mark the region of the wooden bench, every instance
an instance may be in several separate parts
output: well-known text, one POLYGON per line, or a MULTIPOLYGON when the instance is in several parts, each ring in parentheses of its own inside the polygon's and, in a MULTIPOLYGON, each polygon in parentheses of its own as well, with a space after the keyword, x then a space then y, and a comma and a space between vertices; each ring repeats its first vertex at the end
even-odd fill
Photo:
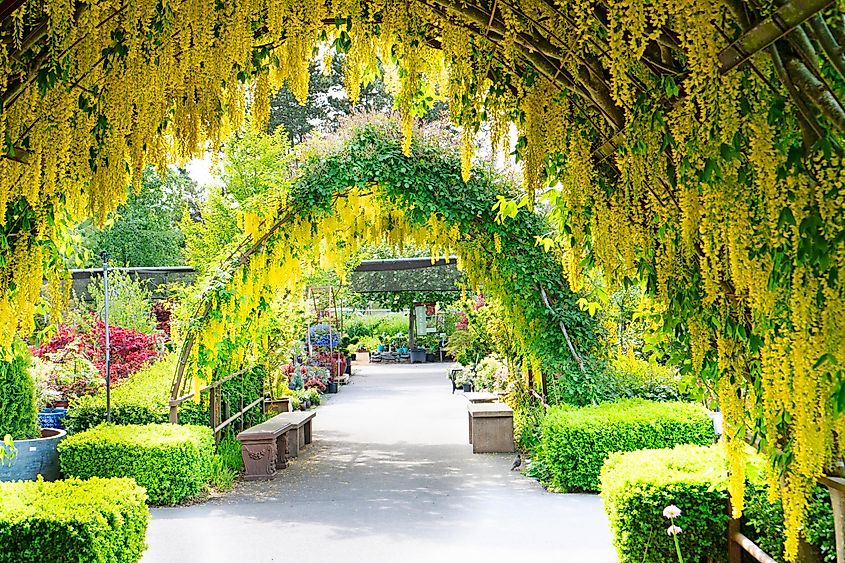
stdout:
MULTIPOLYGON (((285 413, 276 416, 269 420, 241 432, 236 436, 242 446, 242 456, 245 472, 244 479, 249 480, 259 480, 273 478, 277 469, 286 468, 290 447, 289 435, 297 427, 283 417, 291 413, 285 413)), ((295 439, 295 434, 290 436, 295 439)))
POLYGON ((312 442, 312 421, 316 414, 314 411, 294 411, 287 413, 283 413, 275 417, 272 420, 278 419, 289 424, 291 428, 289 432, 288 445, 289 455, 294 458, 299 454, 299 449, 312 442))
POLYGON ((473 453, 507 453, 515 451, 514 444, 513 419, 513 410, 504 403, 468 403, 469 440, 473 447, 473 453))

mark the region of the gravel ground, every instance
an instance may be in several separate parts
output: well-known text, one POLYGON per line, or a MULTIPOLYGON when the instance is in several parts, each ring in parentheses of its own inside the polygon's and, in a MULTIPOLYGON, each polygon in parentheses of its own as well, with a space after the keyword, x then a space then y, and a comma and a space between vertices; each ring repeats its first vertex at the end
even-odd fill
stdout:
POLYGON ((599 496, 549 494, 533 480, 511 471, 512 454, 473 454, 467 440, 466 401, 459 392, 452 395, 445 364, 414 365, 358 365, 350 383, 319 407, 314 422, 314 441, 270 482, 239 482, 233 491, 195 506, 153 509, 144 562, 268 562, 272 561, 327 562, 539 562, 608 563, 616 561, 599 496))

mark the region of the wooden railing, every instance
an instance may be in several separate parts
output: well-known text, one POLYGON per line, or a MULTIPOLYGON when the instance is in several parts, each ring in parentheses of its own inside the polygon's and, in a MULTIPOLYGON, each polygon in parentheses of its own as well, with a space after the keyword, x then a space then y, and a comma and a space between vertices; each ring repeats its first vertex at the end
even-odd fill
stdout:
MULTIPOLYGON (((222 378, 200 388, 198 393, 209 392, 209 424, 213 430, 215 441, 219 441, 222 430, 240 420, 240 430, 243 430, 245 414, 263 402, 263 395, 247 404, 244 403, 244 392, 242 387, 239 396, 238 411, 230 416, 225 420, 221 421, 222 413, 222 392, 221 387, 224 383, 243 376, 255 367, 252 366, 222 378)), ((193 391, 170 401, 170 422, 178 425, 178 409, 181 404, 196 397, 193 391)))
POLYGON ((736 519, 730 519, 728 526, 728 563, 742 563, 743 559, 743 552, 748 554, 760 563, 779 563, 767 554, 753 542, 741 533, 740 528, 740 520, 736 519))

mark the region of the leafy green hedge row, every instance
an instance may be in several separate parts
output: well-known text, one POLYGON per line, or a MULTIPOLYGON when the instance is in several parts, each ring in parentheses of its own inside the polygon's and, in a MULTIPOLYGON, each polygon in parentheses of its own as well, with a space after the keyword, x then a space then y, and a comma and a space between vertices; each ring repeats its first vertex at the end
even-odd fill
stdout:
POLYGON ((165 424, 133 425, 123 426, 104 424, 87 431, 70 436, 59 445, 60 463, 63 475, 82 478, 99 477, 133 477, 137 483, 146 489, 151 504, 175 504, 200 492, 209 482, 214 445, 211 429, 206 427, 165 424))
POLYGON ((611 453, 672 447, 679 444, 707 445, 714 443, 713 421, 702 407, 683 402, 656 402, 639 399, 632 399, 580 408, 552 407, 542 421, 540 455, 548 469, 549 485, 553 489, 569 491, 598 491, 601 467, 611 453))
POLYGON ((29 375, 30 355, 22 343, 16 342, 13 347, 13 357, 8 361, 0 361, 0 441, 7 434, 11 435, 13 439, 18 440, 35 438, 39 436, 34 379, 29 375))
POLYGON ((0 563, 40 563, 45 561, 88 563, 92 562, 133 563, 139 561, 146 547, 145 536, 149 517, 144 490, 130 479, 94 479, 84 481, 75 479, 53 482, 30 482, 24 481, 0 484, 0 563))
MULTIPOLYGON (((674 542, 667 532, 670 521, 662 515, 664 508, 673 504, 681 509, 681 514, 674 522, 683 530, 678 537, 685 561, 725 561, 727 552, 727 465, 722 444, 710 446, 681 445, 671 449, 649 450, 612 454, 601 471, 602 496, 621 563, 663 563, 676 560, 674 542)), ((778 561, 783 561, 783 514, 780 502, 769 503, 766 497, 764 471, 765 461, 759 456, 750 452, 746 469, 747 480, 746 503, 743 521, 744 532, 767 553, 778 561)), ((826 563, 835 561, 835 543, 832 511, 826 490, 819 487, 810 507, 806 538, 821 554, 826 563)))
MULTIPOLYGON (((169 421, 169 402, 177 355, 171 354, 133 375, 126 381, 114 389, 111 394, 112 422, 123 425, 165 423, 169 421)), ((92 396, 82 396, 71 404, 65 423, 69 433, 81 432, 105 422, 107 417, 105 396, 103 392, 92 396)), ((242 385, 244 390, 244 403, 249 404, 262 395, 265 372, 263 368, 257 367, 243 376, 226 382, 221 386, 224 409, 228 405, 235 407, 232 414, 238 409, 242 385)), ((202 425, 208 423, 208 395, 204 392, 201 404, 188 401, 179 406, 179 423, 184 424, 195 424, 202 425)), ((246 425, 250 426, 260 422, 261 409, 253 409, 247 416, 246 425)), ((228 410, 222 414, 228 419, 228 410)))

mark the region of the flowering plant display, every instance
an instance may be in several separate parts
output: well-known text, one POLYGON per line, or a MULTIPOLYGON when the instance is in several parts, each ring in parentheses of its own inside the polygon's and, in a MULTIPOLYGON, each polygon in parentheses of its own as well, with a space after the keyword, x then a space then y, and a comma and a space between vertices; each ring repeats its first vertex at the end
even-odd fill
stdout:
POLYGON ((325 323, 312 326, 309 330, 309 335, 311 343, 315 348, 331 349, 338 348, 340 345, 341 337, 337 330, 325 323))

